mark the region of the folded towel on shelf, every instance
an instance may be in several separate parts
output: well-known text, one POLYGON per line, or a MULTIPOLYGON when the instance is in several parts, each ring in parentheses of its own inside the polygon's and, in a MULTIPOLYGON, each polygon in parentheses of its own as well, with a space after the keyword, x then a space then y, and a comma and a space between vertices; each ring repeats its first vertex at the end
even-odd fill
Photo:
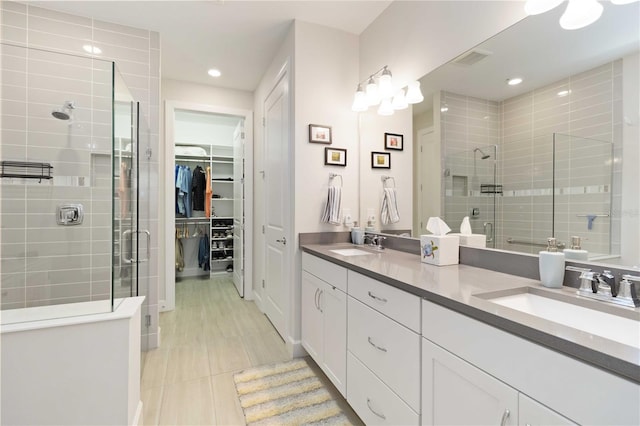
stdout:
POLYGON ((341 224, 340 217, 341 195, 341 188, 339 187, 329 186, 327 200, 321 218, 321 222, 325 223, 329 223, 336 226, 341 224))
POLYGON ((397 223, 400 219, 398 211, 397 202, 397 195, 396 188, 384 188, 384 195, 382 203, 381 214, 381 218, 382 224, 397 223))

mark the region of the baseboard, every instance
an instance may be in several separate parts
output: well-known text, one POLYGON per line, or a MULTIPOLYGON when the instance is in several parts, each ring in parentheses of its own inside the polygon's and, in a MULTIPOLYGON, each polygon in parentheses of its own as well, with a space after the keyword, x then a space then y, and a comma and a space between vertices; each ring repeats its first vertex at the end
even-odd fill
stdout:
POLYGON ((304 357, 308 355, 307 351, 304 349, 300 340, 294 341, 290 339, 289 340, 287 346, 292 357, 293 358, 297 358, 304 357))
POLYGON ((143 414, 143 402, 139 400, 138 406, 137 404, 136 412, 133 419, 132 424, 132 426, 144 425, 143 414))

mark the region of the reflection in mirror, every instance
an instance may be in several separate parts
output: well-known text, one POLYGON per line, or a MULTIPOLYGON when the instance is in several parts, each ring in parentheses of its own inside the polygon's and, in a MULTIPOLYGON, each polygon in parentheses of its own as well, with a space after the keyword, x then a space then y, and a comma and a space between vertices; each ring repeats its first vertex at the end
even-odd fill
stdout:
POLYGON ((470 216, 473 232, 487 235, 488 247, 531 253, 539 252, 547 237, 554 236, 568 247, 572 236, 579 236, 591 259, 636 267, 640 262, 639 237, 627 238, 624 229, 630 224, 637 229, 639 194, 628 173, 638 166, 638 115, 640 24, 640 4, 616 5, 604 3, 605 11, 600 21, 580 30, 566 32, 557 25, 561 10, 529 17, 420 79, 426 102, 413 107, 415 153, 421 153, 415 170, 414 185, 423 191, 416 191, 413 235, 420 236, 429 216, 440 215, 456 233, 464 216, 470 216), (505 83, 512 77, 523 77, 523 83, 513 87, 505 83))

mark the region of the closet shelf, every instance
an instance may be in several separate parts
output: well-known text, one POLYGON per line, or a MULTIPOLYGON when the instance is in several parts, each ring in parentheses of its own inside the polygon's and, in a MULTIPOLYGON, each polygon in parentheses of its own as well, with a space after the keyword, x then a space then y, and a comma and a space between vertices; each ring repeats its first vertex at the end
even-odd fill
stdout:
POLYGON ((234 201, 234 198, 212 198, 213 201, 234 201))

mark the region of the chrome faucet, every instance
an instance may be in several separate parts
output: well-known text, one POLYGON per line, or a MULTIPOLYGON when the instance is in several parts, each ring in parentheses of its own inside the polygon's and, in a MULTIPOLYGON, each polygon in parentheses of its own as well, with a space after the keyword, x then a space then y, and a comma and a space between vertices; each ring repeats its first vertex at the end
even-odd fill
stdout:
POLYGON ((579 277, 580 283, 580 287, 577 292, 581 296, 625 306, 636 307, 640 307, 640 299, 638 298, 640 283, 640 277, 624 274, 620 283, 616 283, 615 277, 611 271, 605 270, 601 273, 591 271, 587 269, 567 267, 570 270, 579 270, 581 273, 579 277))
POLYGON ((369 246, 374 248, 378 250, 383 250, 386 248, 382 246, 382 241, 386 239, 386 237, 384 236, 379 235, 375 234, 365 234, 365 241, 368 237, 369 241, 369 246))

